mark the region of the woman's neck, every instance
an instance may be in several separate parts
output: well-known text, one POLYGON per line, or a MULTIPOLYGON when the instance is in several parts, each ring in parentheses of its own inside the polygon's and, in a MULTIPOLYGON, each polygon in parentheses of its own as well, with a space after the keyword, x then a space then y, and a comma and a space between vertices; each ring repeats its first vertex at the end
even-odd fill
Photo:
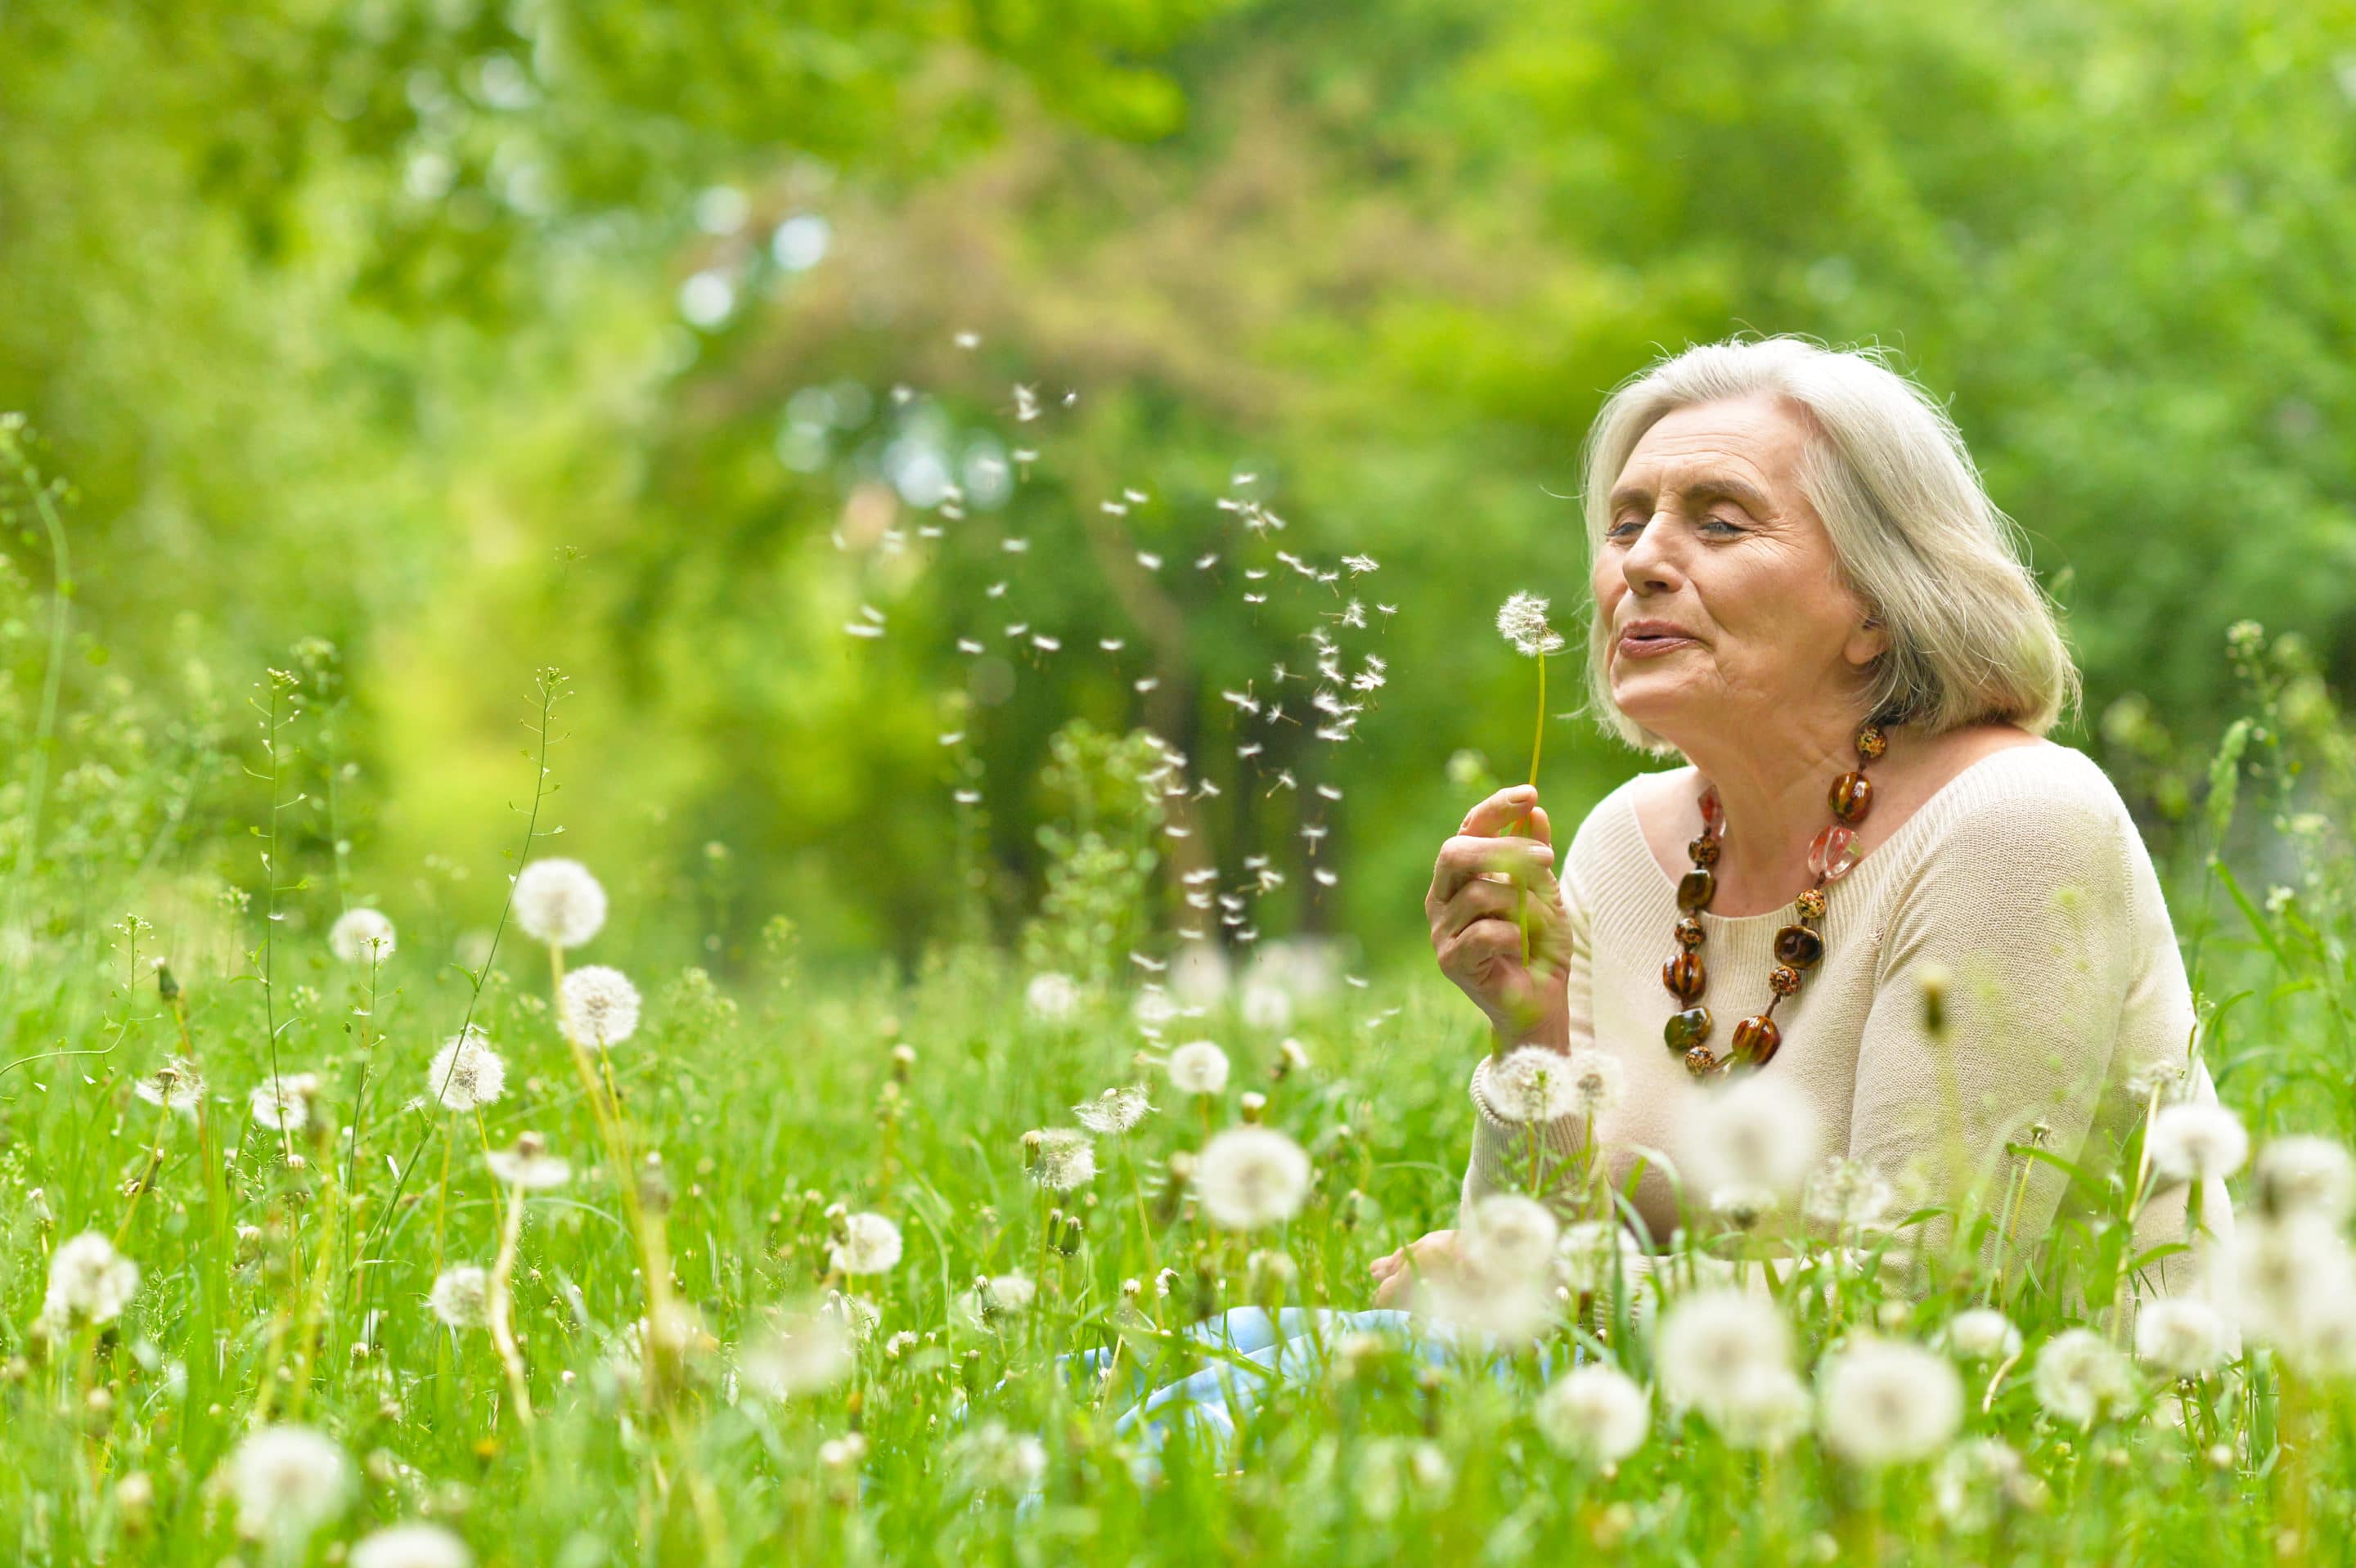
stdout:
MULTIPOLYGON (((1715 786, 1726 817, 1714 912, 1737 915, 1780 907, 1815 880, 1807 866, 1809 845, 1833 818, 1826 796, 1840 773, 1860 765, 1853 742, 1863 716, 1846 708, 1792 712, 1740 734, 1722 731, 1685 749, 1707 787, 1715 786)), ((1892 748, 1901 743, 1900 731, 1892 731, 1892 748)))

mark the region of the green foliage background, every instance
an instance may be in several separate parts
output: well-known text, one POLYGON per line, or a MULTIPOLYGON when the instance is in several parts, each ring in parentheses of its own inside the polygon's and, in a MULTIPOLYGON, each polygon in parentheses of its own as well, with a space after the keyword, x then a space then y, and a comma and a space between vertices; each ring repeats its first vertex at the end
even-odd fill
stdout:
MULTIPOLYGON (((560 1, 45 6, 0 3, 0 408, 26 410, 76 481, 77 712, 116 682, 173 693, 188 734, 242 721, 234 694, 308 636, 338 648, 346 817, 298 816, 313 838, 350 837, 353 884, 415 903, 505 844, 533 667, 573 674, 562 814, 573 851, 697 914, 705 949, 733 965, 784 912, 814 958, 915 948, 955 920, 951 729, 969 731, 987 915, 1008 935, 1039 885, 1047 737, 1075 714, 1113 732, 1147 721, 1226 787, 1203 826, 1221 862, 1268 852, 1292 871, 1283 920, 1405 952, 1431 843, 1462 803, 1443 765, 1462 746, 1515 770, 1528 675, 1486 629, 1506 591, 1582 597, 1574 447, 1604 390, 1661 349, 1749 328, 1896 344, 1953 411, 2071 616, 2090 680, 2085 744, 2131 785, 2211 746, 2228 704, 2222 628, 2249 615, 2301 637, 2335 686, 2356 667, 2356 460, 2345 432, 2356 409, 2356 16, 2345 3, 1774 3, 1416 0, 642 5, 560 1), (1311 897, 1294 795, 1268 795, 1236 761, 1220 692, 1293 654, 1301 617, 1251 617, 1228 581, 1119 572, 1130 542, 1184 560, 1230 531, 1212 504, 1236 469, 1253 470, 1303 554, 1372 553, 1392 683, 1332 772, 1350 786, 1324 849, 1344 880, 1311 897), (1041 461, 995 525, 1033 539, 1017 592, 1067 651, 1022 666, 1004 701, 959 704, 974 666, 953 652, 1001 563, 950 548, 923 571, 853 541, 888 442, 908 425, 1015 443, 1012 385, 1042 389, 1041 461), (852 381, 871 406, 816 449, 792 432, 796 393, 852 381), (770 243, 778 224, 814 215, 832 238, 815 267, 788 267, 770 243), (1151 495, 1112 541, 1098 503, 1127 485, 1151 495), (841 634, 863 602, 890 616, 883 640, 841 634), (1132 667, 1082 652, 1108 635, 1136 645, 1132 667)), ((1548 788, 1580 802, 1637 764, 1570 721, 1554 725, 1548 788)), ((151 827, 201 845, 258 816, 250 780, 191 779, 185 816, 151 827)), ((37 585, 54 567, 31 532, 7 545, 37 585)), ((2181 794, 2143 802, 2162 848, 2181 794)))

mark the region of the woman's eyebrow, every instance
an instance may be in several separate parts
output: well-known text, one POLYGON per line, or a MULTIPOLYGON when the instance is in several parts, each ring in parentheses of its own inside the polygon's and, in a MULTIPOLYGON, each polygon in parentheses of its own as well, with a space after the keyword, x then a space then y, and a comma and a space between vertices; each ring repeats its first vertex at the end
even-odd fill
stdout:
MULTIPOLYGON (((1742 480, 1728 475, 1700 477, 1685 485, 1681 493, 1688 503, 1718 499, 1731 500, 1756 517, 1773 517, 1775 508, 1763 494, 1742 480)), ((1628 485, 1614 489, 1610 499, 1610 508, 1615 513, 1625 506, 1648 504, 1652 499, 1652 490, 1644 485, 1628 485)))

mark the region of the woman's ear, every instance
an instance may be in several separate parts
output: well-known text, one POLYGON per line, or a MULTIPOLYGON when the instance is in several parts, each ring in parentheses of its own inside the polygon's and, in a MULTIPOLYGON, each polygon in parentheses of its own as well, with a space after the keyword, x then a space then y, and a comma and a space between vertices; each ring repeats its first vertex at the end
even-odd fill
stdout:
POLYGON ((1881 617, 1868 614, 1848 638, 1844 653, 1851 664, 1862 667, 1871 663, 1888 650, 1891 640, 1881 617))

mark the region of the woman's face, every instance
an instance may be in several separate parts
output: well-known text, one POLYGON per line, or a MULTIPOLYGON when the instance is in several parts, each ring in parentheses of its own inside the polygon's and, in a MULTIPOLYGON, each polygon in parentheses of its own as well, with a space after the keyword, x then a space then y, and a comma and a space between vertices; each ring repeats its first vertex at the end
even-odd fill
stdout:
POLYGON ((1828 533, 1802 492, 1798 476, 1809 432, 1796 406, 1763 396, 1681 408, 1658 421, 1642 436, 1615 482, 1591 581, 1600 621, 1613 633, 1607 655, 1612 699, 1630 720, 1676 743, 1699 727, 1824 706, 1829 696, 1850 700, 1863 685, 1858 670, 1886 645, 1886 632, 1860 627, 1869 612, 1840 581, 1828 533), (1680 635, 1643 637, 1649 620, 1680 635))

